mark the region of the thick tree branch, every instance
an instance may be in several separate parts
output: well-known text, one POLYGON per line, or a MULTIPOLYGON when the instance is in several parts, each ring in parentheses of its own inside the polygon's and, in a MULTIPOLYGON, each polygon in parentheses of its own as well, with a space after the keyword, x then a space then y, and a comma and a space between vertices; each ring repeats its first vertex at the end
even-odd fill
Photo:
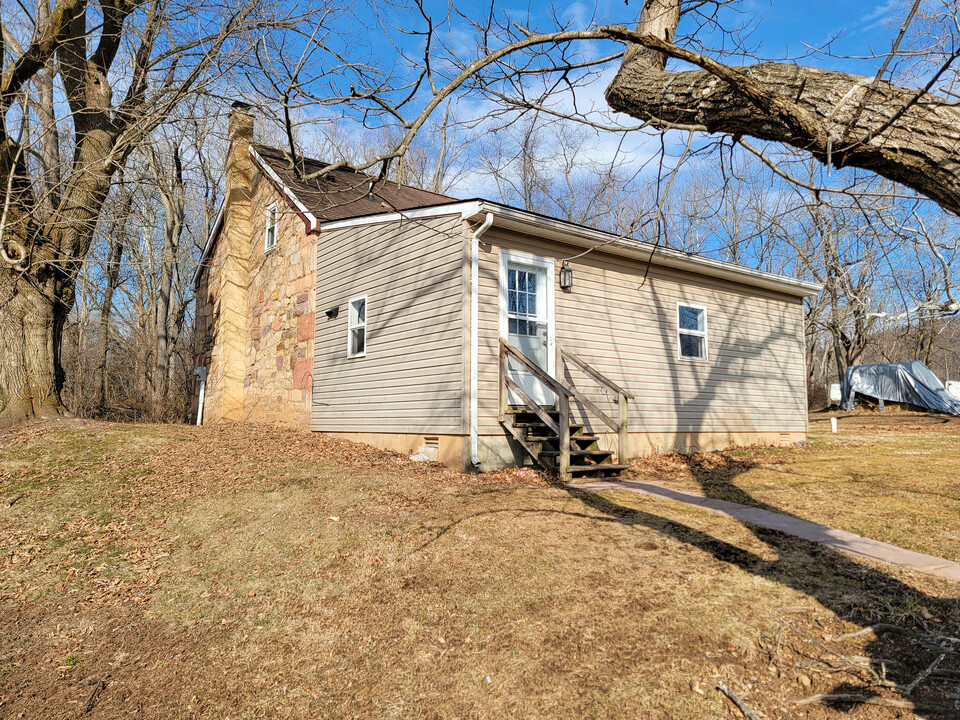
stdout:
POLYGON ((63 41, 68 38, 72 25, 77 17, 81 17, 86 7, 86 0, 62 0, 57 2, 44 25, 39 30, 34 40, 24 53, 4 69, 0 83, 0 98, 2 98, 2 110, 6 112, 12 101, 12 96, 46 64, 63 41))
POLYGON ((701 125, 709 131, 781 142, 809 152, 821 162, 867 169, 930 197, 950 212, 960 214, 960 162, 956 151, 960 144, 960 106, 935 95, 852 74, 788 64, 766 63, 734 68, 672 43, 681 0, 647 0, 635 32, 621 27, 601 28, 609 37, 630 43, 619 72, 605 93, 611 108, 637 118, 667 124, 701 125), (680 59, 703 69, 690 71, 667 72, 666 58, 680 59), (843 147, 837 144, 846 130, 843 147))

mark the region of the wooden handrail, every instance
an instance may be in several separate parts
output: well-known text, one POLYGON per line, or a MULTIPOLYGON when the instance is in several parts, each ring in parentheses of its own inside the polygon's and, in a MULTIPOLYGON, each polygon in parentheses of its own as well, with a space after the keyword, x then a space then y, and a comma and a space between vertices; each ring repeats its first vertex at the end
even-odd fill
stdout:
POLYGON ((634 399, 634 396, 608 378, 572 352, 558 343, 557 349, 561 356, 572 361, 576 365, 600 384, 605 386, 616 394, 622 395, 629 399, 634 399))
MULTIPOLYGON (((559 452, 557 471, 562 481, 568 480, 570 461, 570 423, 571 417, 570 398, 574 399, 618 434, 618 453, 620 463, 625 462, 628 436, 628 400, 635 397, 629 393, 576 355, 558 344, 557 349, 560 361, 568 360, 599 384, 614 393, 617 398, 619 420, 614 420, 592 401, 576 389, 565 385, 538 366, 504 339, 499 339, 499 359, 500 391, 499 418, 501 422, 506 422, 510 392, 531 412, 537 415, 546 426, 558 434, 559 452), (557 422, 509 376, 508 362, 511 358, 557 395, 557 422)), ((509 430, 528 450, 532 450, 522 435, 510 425, 509 430)))
POLYGON ((628 437, 628 400, 634 396, 608 378, 574 353, 557 343, 557 349, 560 360, 569 360, 587 375, 599 384, 612 392, 616 397, 619 421, 613 420, 594 403, 584 395, 574 389, 573 394, 574 399, 590 411, 609 427, 618 433, 618 460, 623 464, 626 460, 628 437))
POLYGON ((519 362, 524 368, 531 372, 535 377, 546 385, 558 395, 562 394, 568 396, 573 395, 572 391, 526 357, 517 349, 501 338, 500 341, 501 355, 508 355, 519 362))
MULTIPOLYGON (((520 402, 539 417, 547 427, 557 433, 559 444, 559 452, 557 470, 560 480, 564 482, 569 481, 570 453, 570 398, 573 392, 531 361, 518 350, 500 337, 499 349, 500 401, 499 414, 501 423, 505 421, 508 405, 508 398, 511 390, 520 402), (548 412, 539 406, 509 375, 508 358, 512 358, 556 394, 559 414, 557 422, 553 421, 548 412)), ((534 454, 526 439, 510 424, 508 429, 528 451, 534 454)))

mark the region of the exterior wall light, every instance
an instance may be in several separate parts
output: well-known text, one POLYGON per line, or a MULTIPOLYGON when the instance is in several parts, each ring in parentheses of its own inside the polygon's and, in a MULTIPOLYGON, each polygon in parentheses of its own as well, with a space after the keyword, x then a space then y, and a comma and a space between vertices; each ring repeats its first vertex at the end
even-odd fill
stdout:
POLYGON ((559 273, 559 283, 562 290, 571 290, 573 286, 573 272, 571 267, 567 263, 563 263, 559 273))

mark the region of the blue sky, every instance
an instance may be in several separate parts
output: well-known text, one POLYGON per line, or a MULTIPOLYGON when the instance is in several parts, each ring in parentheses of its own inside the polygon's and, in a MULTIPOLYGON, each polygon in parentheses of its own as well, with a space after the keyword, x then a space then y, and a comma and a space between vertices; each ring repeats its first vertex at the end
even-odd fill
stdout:
MULTIPOLYGON (((883 54, 888 52, 899 29, 899 23, 905 12, 904 3, 893 0, 882 2, 864 2, 856 0, 817 0, 760 2, 752 0, 744 4, 759 20, 755 37, 763 42, 765 52, 772 56, 782 55, 792 57, 804 54, 809 46, 819 47, 833 40, 830 46, 835 53, 841 55, 866 55, 872 53, 883 54)), ((843 60, 820 55, 804 63, 862 73, 870 72, 880 61, 865 60, 861 61, 843 60)))
MULTIPOLYGON (((853 0, 743 0, 738 4, 724 10, 724 26, 737 21, 753 27, 748 41, 760 58, 774 60, 795 59, 804 64, 873 76, 899 29, 899 18, 906 13, 905 0, 859 1, 853 0), (811 48, 823 47, 828 41, 833 54, 855 56, 879 55, 873 59, 846 59, 818 53, 810 56, 811 48)), ((562 5, 561 19, 569 21, 571 28, 589 28, 592 22, 632 24, 640 10, 641 0, 599 0, 595 3, 583 0, 562 5)), ((369 29, 360 36, 351 38, 351 49, 370 56, 382 69, 395 68, 400 61, 394 50, 375 29, 378 21, 372 13, 359 6, 354 8, 361 25, 369 29)), ((504 0, 495 6, 500 19, 507 17, 535 30, 547 31, 555 28, 547 3, 504 0)), ((464 56, 476 54, 476 34, 462 18, 452 16, 447 26, 441 29, 441 40, 451 43, 464 56)), ((591 103, 596 107, 606 109, 603 92, 618 65, 612 62, 605 74, 579 93, 579 108, 591 103)), ((407 9, 391 10, 389 5, 379 4, 382 18, 397 27, 409 30, 423 28, 422 18, 407 9)), ((636 153, 638 166, 659 152, 660 142, 654 133, 638 133, 630 142, 636 153)), ((488 99, 475 96, 458 103, 458 115, 461 120, 484 117, 494 106, 488 99)), ((488 194, 490 180, 473 175, 455 188, 456 194, 488 194)), ((477 0, 458 0, 456 7, 465 15, 472 18, 482 17, 489 11, 490 3, 477 0)), ((405 35, 393 29, 391 36, 405 47, 412 57, 419 57, 422 37, 405 35)), ((598 138, 596 161, 601 162, 611 157, 618 143, 618 137, 598 138)), ((614 43, 591 43, 586 51, 596 56, 605 55, 622 47, 614 43)), ((446 15, 448 4, 439 1, 426 3, 427 11, 439 21, 446 15)), ((706 48, 718 48, 724 45, 720 32, 698 36, 706 48)), ((668 140, 674 153, 680 152, 676 143, 686 141, 677 134, 668 140)), ((357 138, 369 132, 358 127, 357 138)), ((753 62, 742 57, 728 62, 753 62)), ((637 124, 631 118, 622 118, 629 125, 637 124)))
MULTIPOLYGON (((909 3, 904 0, 744 0, 734 6, 742 19, 756 23, 756 29, 751 39, 762 44, 762 53, 770 58, 796 57, 808 51, 804 44, 818 47, 836 37, 831 47, 839 54, 863 55, 873 52, 880 54, 887 52, 899 28, 899 21, 905 14, 909 3)), ((603 22, 631 23, 639 12, 641 0, 633 0, 627 5, 621 0, 599 0, 595 3, 579 0, 563 7, 563 16, 582 26, 595 14, 603 22)), ((548 29, 548 3, 535 3, 499 4, 512 16, 518 18, 527 16, 542 29, 548 29)), ((474 1, 462 2, 456 4, 464 13, 473 16, 482 13, 488 3, 474 1)), ((843 65, 852 70, 854 66, 861 67, 870 62, 828 60, 821 57, 818 63, 843 65)), ((438 10, 444 6, 440 3, 434 3, 438 10)))

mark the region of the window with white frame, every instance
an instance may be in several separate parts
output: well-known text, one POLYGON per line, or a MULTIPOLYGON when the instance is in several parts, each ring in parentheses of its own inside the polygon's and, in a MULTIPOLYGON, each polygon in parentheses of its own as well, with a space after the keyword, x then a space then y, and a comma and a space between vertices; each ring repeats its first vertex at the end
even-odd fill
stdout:
POLYGON ((684 359, 707 360, 707 311, 704 307, 682 303, 678 303, 678 336, 679 358, 684 359))
POLYGON ((348 358, 365 356, 366 346, 366 313, 367 297, 365 296, 350 300, 348 318, 348 358))
POLYGON ((275 202, 267 208, 266 213, 264 249, 264 253, 272 250, 277 245, 277 206, 275 202))

